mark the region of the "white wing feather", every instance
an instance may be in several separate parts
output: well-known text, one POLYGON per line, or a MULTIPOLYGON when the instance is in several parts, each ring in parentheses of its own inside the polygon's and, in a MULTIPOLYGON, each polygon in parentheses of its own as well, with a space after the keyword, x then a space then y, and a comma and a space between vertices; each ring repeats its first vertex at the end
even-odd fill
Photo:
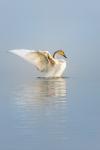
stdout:
POLYGON ((10 50, 10 52, 21 57, 26 60, 32 64, 36 66, 37 69, 43 72, 47 72, 48 70, 48 64, 50 68, 50 62, 48 60, 48 55, 50 55, 48 51, 38 51, 23 49, 17 49, 15 50, 10 50))

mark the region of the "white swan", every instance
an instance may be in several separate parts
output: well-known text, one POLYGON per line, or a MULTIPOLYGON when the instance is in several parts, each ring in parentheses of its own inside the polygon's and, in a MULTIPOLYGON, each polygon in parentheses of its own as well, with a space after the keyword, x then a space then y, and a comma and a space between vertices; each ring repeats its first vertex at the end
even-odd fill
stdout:
POLYGON ((65 56, 63 57, 67 58, 63 50, 57 50, 53 55, 53 56, 47 51, 39 51, 29 50, 21 49, 18 49, 14 50, 10 50, 10 52, 15 54, 21 57, 34 65, 39 71, 43 72, 45 77, 61 77, 65 70, 66 66, 66 61, 62 59, 58 59, 54 57, 58 54, 59 55, 65 56))

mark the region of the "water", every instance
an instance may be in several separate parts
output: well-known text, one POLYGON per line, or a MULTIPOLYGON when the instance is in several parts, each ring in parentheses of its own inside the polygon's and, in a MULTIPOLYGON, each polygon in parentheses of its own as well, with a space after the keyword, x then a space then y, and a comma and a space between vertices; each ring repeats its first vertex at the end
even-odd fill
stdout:
POLYGON ((1 74, 0 79, 0 126, 0 149, 3 150, 38 150, 42 149, 47 150, 51 149, 66 150, 66 149, 71 150, 77 149, 78 150, 84 150, 93 149, 100 150, 100 141, 99 143, 100 135, 100 101, 99 89, 100 89, 98 80, 93 78, 74 77, 72 76, 68 77, 62 78, 47 78, 49 79, 41 78, 37 78, 36 72, 33 72, 33 67, 29 65, 15 56, 12 56, 6 52, 1 54, 0 73, 1 74), (5 58, 10 61, 5 61, 4 57, 5 58))

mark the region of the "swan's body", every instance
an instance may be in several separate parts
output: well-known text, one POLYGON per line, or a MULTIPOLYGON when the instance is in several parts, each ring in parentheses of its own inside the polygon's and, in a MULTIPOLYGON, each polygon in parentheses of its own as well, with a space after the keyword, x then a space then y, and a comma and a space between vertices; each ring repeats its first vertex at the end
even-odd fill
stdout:
POLYGON ((43 72, 45 77, 61 77, 65 70, 66 66, 66 61, 62 59, 58 59, 54 58, 56 54, 59 54, 64 56, 65 57, 66 57, 64 53, 64 51, 60 50, 56 51, 53 56, 47 51, 42 51, 26 50, 23 49, 19 50, 11 50, 9 51, 21 57, 34 65, 39 71, 43 72))

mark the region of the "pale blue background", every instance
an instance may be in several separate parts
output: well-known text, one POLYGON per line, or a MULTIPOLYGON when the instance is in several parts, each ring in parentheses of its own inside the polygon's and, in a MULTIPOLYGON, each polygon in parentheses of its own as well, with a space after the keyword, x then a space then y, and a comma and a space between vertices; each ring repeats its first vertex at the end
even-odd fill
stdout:
POLYGON ((65 50, 67 56, 68 54, 70 64, 72 65, 70 70, 72 74, 76 75, 82 74, 80 75, 86 76, 89 74, 95 77, 99 77, 100 75, 99 63, 100 49, 100 4, 99 0, 92 1, 88 0, 81 1, 81 0, 43 0, 20 0, 0 0, 0 51, 6 51, 9 49, 21 48, 40 49, 46 49, 51 51, 51 52, 61 48, 65 50))

